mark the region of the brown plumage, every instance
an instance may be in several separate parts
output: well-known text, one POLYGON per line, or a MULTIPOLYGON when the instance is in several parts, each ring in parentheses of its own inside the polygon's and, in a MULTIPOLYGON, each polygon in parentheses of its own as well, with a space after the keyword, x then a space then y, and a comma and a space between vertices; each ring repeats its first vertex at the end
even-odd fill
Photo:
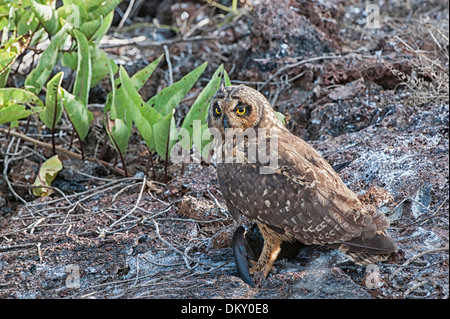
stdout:
POLYGON ((396 249, 395 242, 385 233, 390 221, 382 213, 363 205, 354 192, 350 190, 323 157, 307 143, 291 133, 282 125, 268 101, 262 94, 251 88, 242 85, 223 88, 217 92, 211 103, 208 119, 209 128, 218 130, 222 137, 222 148, 218 153, 224 156, 217 162, 217 173, 220 186, 229 211, 237 221, 242 213, 257 223, 264 238, 263 250, 256 264, 251 268, 250 272, 262 271, 267 276, 277 258, 282 242, 297 240, 308 245, 324 245, 339 249, 357 263, 363 265, 383 260, 396 249), (266 129, 270 138, 277 137, 276 163, 261 160, 259 154, 255 157, 250 155, 249 148, 253 145, 270 147, 270 141, 259 139, 261 129, 266 129), (235 132, 234 138, 225 138, 227 128, 242 129, 243 133, 235 132), (255 129, 256 134, 252 135, 247 129, 255 129), (228 146, 233 152, 224 155, 228 146), (238 134, 246 136, 240 139, 238 134))

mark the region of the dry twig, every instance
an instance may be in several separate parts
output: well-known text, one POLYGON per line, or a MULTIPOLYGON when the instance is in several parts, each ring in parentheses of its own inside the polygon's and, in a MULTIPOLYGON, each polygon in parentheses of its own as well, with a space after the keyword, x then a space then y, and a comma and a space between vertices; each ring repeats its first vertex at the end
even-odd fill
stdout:
MULTIPOLYGON (((44 148, 51 149, 53 148, 52 144, 47 143, 37 140, 26 135, 15 131, 11 131, 8 133, 12 136, 16 137, 44 148)), ((116 167, 113 167, 111 164, 101 160, 87 157, 83 158, 89 161, 98 163, 111 168, 115 172, 123 176, 126 176, 124 171, 116 167)), ((64 148, 57 146, 56 145, 55 149, 58 153, 62 153, 70 158, 82 160, 83 159, 81 154, 78 154, 64 148)), ((0 128, 0 133, 8 134, 7 130, 0 128)))
POLYGON ((392 280, 403 268, 404 267, 408 265, 415 260, 427 254, 439 252, 444 251, 448 251, 449 249, 449 247, 447 245, 446 247, 442 247, 428 250, 418 254, 414 256, 409 259, 404 263, 403 263, 401 267, 395 270, 389 277, 390 280, 392 280))
POLYGON ((109 226, 101 231, 99 237, 104 237, 108 231, 109 232, 115 226, 121 222, 130 215, 137 209, 139 204, 142 197, 143 191, 145 187, 146 183, 146 180, 144 176, 141 189, 138 197, 136 201, 135 205, 131 210, 109 226))

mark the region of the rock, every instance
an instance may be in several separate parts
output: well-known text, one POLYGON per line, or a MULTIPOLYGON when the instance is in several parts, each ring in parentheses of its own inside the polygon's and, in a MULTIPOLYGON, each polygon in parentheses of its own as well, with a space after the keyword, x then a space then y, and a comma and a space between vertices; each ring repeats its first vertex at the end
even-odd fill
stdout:
POLYGON ((190 195, 185 195, 178 206, 178 214, 187 218, 198 220, 207 220, 214 219, 212 212, 215 208, 214 203, 204 198, 196 198, 190 195))
POLYGON ((328 97, 334 101, 345 100, 350 99, 361 94, 361 93, 365 88, 364 78, 361 78, 357 80, 347 84, 343 86, 338 87, 332 90, 328 95, 328 97))
POLYGON ((359 196, 358 196, 361 202, 366 205, 369 205, 376 208, 381 208, 382 206, 386 206, 391 205, 394 203, 394 199, 392 195, 387 191, 384 188, 376 186, 371 186, 365 193, 359 196))
POLYGON ((429 181, 425 181, 420 187, 417 192, 411 205, 411 212, 414 218, 416 218, 425 213, 427 213, 430 211, 431 195, 432 186, 430 182, 429 181))
POLYGON ((232 227, 227 227, 221 230, 220 230, 213 235, 210 240, 209 247, 212 249, 226 248, 231 246, 231 239, 233 235, 234 227, 234 225, 230 226, 232 227))

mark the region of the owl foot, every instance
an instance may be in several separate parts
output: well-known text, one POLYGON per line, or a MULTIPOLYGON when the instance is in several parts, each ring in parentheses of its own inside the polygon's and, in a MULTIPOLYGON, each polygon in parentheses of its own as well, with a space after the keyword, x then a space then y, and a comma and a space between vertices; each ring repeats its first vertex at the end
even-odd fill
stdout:
POLYGON ((266 229, 266 227, 263 228, 262 236, 261 241, 262 247, 260 251, 256 256, 257 260, 253 260, 255 255, 246 238, 246 230, 244 226, 239 226, 234 233, 232 240, 232 244, 235 262, 239 276, 243 279, 243 281, 253 287, 254 285, 250 275, 255 274, 255 279, 259 278, 260 279, 267 277, 270 272, 274 269, 273 265, 277 258, 281 250, 281 241, 277 236, 273 236, 271 231, 266 229))
POLYGON ((273 265, 277 258, 281 250, 281 241, 279 237, 270 229, 265 225, 259 223, 259 229, 260 229, 264 239, 264 244, 260 255, 256 264, 252 266, 249 270, 250 274, 253 274, 257 272, 262 272, 264 279, 272 271, 274 267, 273 265))
POLYGON ((270 249, 270 254, 263 254, 265 253, 265 249, 266 247, 263 248, 263 252, 258 260, 259 261, 249 261, 253 263, 255 264, 249 269, 249 271, 250 275, 261 272, 262 273, 264 278, 268 276, 268 275, 274 268, 274 264, 281 249, 280 245, 278 245, 275 249, 271 250, 270 249))
POLYGON ((247 261, 249 266, 253 267, 254 266, 256 265, 258 261, 257 260, 249 259, 247 261))
POLYGON ((249 273, 252 275, 255 275, 259 273, 263 274, 265 276, 263 276, 264 278, 268 276, 268 275, 273 269, 274 268, 273 265, 265 264, 261 264, 257 263, 249 269, 249 273))

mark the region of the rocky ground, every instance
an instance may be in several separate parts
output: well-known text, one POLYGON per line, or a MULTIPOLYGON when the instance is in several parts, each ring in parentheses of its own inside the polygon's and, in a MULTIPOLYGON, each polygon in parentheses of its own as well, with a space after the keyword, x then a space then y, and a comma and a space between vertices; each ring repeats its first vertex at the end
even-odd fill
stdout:
MULTIPOLYGON (((125 160, 133 177, 121 177, 102 165, 67 159, 53 186, 59 189, 50 197, 34 198, 28 185, 33 183, 40 164, 50 151, 0 131, 0 278, 0 298, 448 298, 449 158, 448 1, 389 2, 380 8, 380 28, 367 28, 365 7, 348 0, 317 2, 297 0, 258 4, 231 15, 199 1, 149 1, 131 16, 123 28, 112 30, 104 41, 105 50, 132 74, 168 49, 171 67, 163 63, 141 91, 145 99, 167 85, 170 72, 175 80, 206 60, 209 68, 176 112, 181 120, 198 92, 222 62, 234 83, 245 83, 263 92, 276 109, 290 115, 289 129, 312 144, 332 165, 352 161, 340 174, 346 184, 366 200, 375 202, 391 219, 390 232, 400 250, 383 263, 367 269, 355 266, 337 251, 321 247, 306 247, 294 260, 277 260, 275 273, 257 283, 257 288, 248 287, 237 275, 230 245, 235 225, 228 213, 218 188, 214 165, 195 163, 169 166, 169 181, 164 180, 164 163, 154 155, 155 168, 147 173, 149 154, 136 132, 125 160), (178 33, 147 23, 156 18, 163 25, 176 26, 178 33)), ((101 106, 109 90, 109 79, 91 91, 91 109, 96 117, 85 150, 89 155, 113 163, 114 159, 101 130, 101 106)), ((27 136, 49 142, 49 136, 31 125, 27 136)), ((58 142, 60 146, 68 145, 69 134, 62 124, 58 142)), ((15 83, 21 83, 21 74, 12 74, 15 83)), ((124 13, 129 3, 125 1, 122 8, 124 13)))

